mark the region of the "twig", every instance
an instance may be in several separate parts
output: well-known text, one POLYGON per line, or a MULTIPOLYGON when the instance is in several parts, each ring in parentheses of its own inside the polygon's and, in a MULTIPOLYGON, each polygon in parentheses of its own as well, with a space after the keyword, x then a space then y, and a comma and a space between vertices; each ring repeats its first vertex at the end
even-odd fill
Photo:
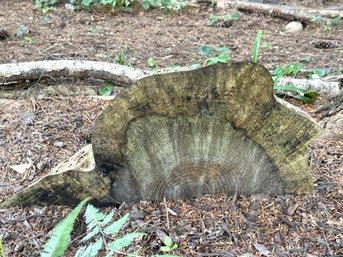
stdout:
POLYGON ((170 229, 169 218, 168 209, 165 197, 162 199, 164 199, 164 203, 166 212, 167 226, 168 232, 170 229))

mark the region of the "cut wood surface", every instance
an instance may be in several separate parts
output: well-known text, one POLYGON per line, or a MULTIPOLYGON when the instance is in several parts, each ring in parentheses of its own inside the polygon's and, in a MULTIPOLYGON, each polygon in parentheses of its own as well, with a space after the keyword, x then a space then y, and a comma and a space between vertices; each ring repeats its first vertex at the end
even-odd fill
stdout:
MULTIPOLYGON (((310 192, 314 189, 307 159, 307 146, 311 140, 321 129, 316 123, 295 107, 291 110, 275 100, 273 93, 273 81, 268 71, 261 65, 250 63, 232 63, 220 65, 215 65, 195 70, 149 76, 139 80, 125 92, 120 93, 103 112, 96 122, 92 135, 92 143, 96 165, 92 171, 79 171, 74 164, 63 165, 63 171, 54 172, 33 185, 1 205, 30 205, 35 194, 38 198, 37 202, 44 205, 53 203, 64 204, 75 204, 87 194, 93 195, 97 204, 115 204, 123 202, 134 202, 142 199, 153 200, 186 198, 209 193, 230 193, 248 194, 259 193, 274 194, 293 193, 298 194, 310 192), (40 192, 53 192, 50 198, 40 192)), ((86 155, 92 157, 92 151, 89 147, 86 155)), ((77 163, 78 157, 69 163, 77 163)))
POLYGON ((334 18, 338 16, 342 18, 343 16, 343 11, 335 10, 328 10, 314 9, 302 7, 297 6, 297 7, 288 6, 282 5, 273 5, 256 3, 252 2, 236 1, 228 1, 228 4, 234 5, 238 10, 245 11, 262 13, 264 14, 282 18, 289 20, 298 20, 307 23, 314 23, 313 16, 319 16, 321 17, 315 21, 317 22, 324 23, 329 21, 328 17, 329 18, 334 18))

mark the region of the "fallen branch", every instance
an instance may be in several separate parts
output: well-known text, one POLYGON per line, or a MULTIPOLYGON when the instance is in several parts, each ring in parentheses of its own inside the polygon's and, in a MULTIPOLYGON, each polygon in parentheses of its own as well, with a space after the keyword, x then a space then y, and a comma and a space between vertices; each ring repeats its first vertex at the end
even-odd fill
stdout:
POLYGON ((332 96, 336 95, 340 93, 340 83, 338 82, 332 82, 324 81, 320 79, 309 80, 305 79, 298 79, 283 77, 285 78, 280 78, 279 82, 278 83, 279 86, 293 86, 305 89, 314 91, 318 93, 330 96, 332 96))
POLYGON ((239 11, 257 12, 277 17, 283 18, 289 20, 298 20, 309 24, 314 23, 313 16, 320 16, 321 18, 315 21, 323 23, 330 21, 326 18, 334 18, 338 16, 343 17, 343 11, 333 10, 321 10, 302 7, 297 6, 297 7, 286 6, 276 5, 262 4, 250 2, 234 1, 233 4, 239 11))
POLYGON ((75 60, 50 60, 48 61, 41 61, 17 63, 5 64, 0 64, 0 85, 5 86, 12 82, 27 80, 34 80, 52 77, 55 78, 59 77, 86 78, 100 79, 111 82, 121 86, 128 86, 137 80, 148 75, 149 73, 140 70, 125 66, 102 62, 75 60))
MULTIPOLYGON (((0 64, 0 85, 7 90, 0 91, 0 97, 5 98, 16 98, 23 95, 23 89, 15 90, 11 85, 16 82, 26 80, 31 80, 65 78, 78 78, 87 79, 85 78, 99 79, 113 83, 117 86, 123 86, 128 87, 141 78, 152 75, 151 72, 133 68, 126 66, 108 63, 91 61, 58 60, 56 61, 41 61, 6 64, 0 64)), ((283 86, 288 86, 290 85, 306 89, 315 91, 319 93, 331 96, 338 94, 340 90, 339 82, 328 82, 320 79, 312 80, 288 78, 280 78, 278 85, 283 86)), ((87 88, 87 86, 74 85, 73 89, 68 89, 68 87, 56 88, 56 95, 70 96, 81 91, 84 95, 96 95, 97 91, 93 88, 87 88)), ((39 95, 36 91, 32 91, 31 95, 37 96, 54 95, 52 87, 47 86, 39 90, 39 95)), ((157 73, 167 73, 184 70, 188 70, 188 68, 182 68, 180 69, 162 69, 157 73)))

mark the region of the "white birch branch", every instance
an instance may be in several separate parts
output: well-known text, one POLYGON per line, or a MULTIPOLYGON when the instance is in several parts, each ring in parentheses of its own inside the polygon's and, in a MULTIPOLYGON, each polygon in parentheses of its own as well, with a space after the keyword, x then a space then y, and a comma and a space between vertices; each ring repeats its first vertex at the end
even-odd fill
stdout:
POLYGON ((338 82, 332 82, 324 81, 320 79, 309 80, 305 79, 298 79, 283 77, 285 78, 281 78, 278 82, 278 86, 293 86, 309 90, 315 91, 315 92, 329 96, 333 96, 339 94, 340 92, 340 83, 338 82))
POLYGON ((326 18, 334 18, 338 16, 343 17, 343 11, 335 10, 322 10, 303 7, 298 7, 300 6, 295 7, 279 5, 274 5, 254 3, 250 2, 236 1, 228 1, 228 4, 233 4, 238 10, 254 12, 259 12, 265 14, 290 20, 296 19, 308 23, 313 23, 312 16, 319 16, 322 18, 318 21, 324 23, 330 20, 326 18))
POLYGON ((100 79, 111 82, 121 86, 128 86, 137 80, 150 74, 141 70, 125 66, 103 62, 76 60, 49 60, 47 61, 39 61, 18 63, 0 64, 0 85, 5 85, 11 82, 23 80, 32 80, 51 77, 56 78, 60 77, 89 78, 100 79))

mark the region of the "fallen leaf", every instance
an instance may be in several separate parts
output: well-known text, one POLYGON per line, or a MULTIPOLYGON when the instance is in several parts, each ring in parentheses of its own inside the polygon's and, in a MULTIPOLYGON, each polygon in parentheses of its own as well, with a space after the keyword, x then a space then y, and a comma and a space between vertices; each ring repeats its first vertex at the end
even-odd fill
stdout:
POLYGON ((15 171, 22 174, 23 173, 27 171, 32 165, 31 163, 28 163, 26 164, 12 165, 8 167, 15 171))

